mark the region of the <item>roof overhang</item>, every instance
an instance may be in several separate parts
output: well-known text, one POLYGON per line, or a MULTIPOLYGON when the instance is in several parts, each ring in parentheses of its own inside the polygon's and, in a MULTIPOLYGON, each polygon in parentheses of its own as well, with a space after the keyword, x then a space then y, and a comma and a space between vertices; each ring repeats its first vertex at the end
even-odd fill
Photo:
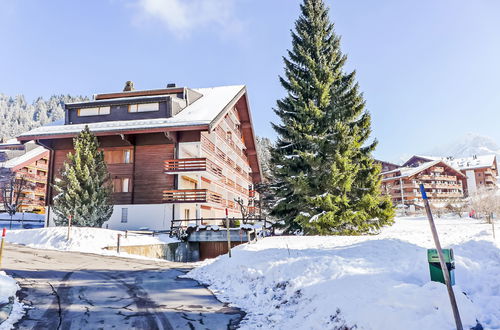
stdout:
POLYGON ((261 182, 263 177, 260 162, 257 154, 255 134, 253 128, 253 124, 250 109, 247 90, 244 86, 242 88, 214 119, 213 119, 209 125, 209 129, 210 131, 214 130, 228 112, 235 106, 237 107, 239 114, 242 119, 241 124, 241 128, 244 138, 244 142, 247 149, 247 154, 252 172, 252 179, 254 183, 261 182))
MULTIPOLYGON (((208 124, 199 124, 197 125, 185 125, 161 127, 155 127, 142 129, 140 128, 135 129, 127 128, 120 129, 118 128, 106 130, 94 130, 89 126, 90 130, 94 135, 99 136, 104 136, 126 134, 140 134, 164 132, 181 131, 190 131, 194 130, 201 131, 206 131, 210 128, 208 124)), ((39 140, 71 138, 77 136, 81 131, 84 128, 76 130, 62 133, 30 135, 19 136, 18 140, 22 142, 26 142, 32 140, 39 140)), ((67 127, 72 125, 63 125, 67 127)), ((78 126, 82 126, 80 123, 78 126)))

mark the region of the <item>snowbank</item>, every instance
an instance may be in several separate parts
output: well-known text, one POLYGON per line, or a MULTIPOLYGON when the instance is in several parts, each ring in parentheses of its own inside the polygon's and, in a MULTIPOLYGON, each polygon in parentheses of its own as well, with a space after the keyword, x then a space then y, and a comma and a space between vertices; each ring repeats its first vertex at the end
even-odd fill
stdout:
POLYGON ((113 255, 117 252, 102 250, 108 246, 116 246, 118 234, 122 234, 120 244, 123 246, 140 245, 161 244, 176 242, 177 240, 166 235, 153 236, 147 235, 129 234, 125 239, 125 232, 100 228, 78 227, 72 227, 71 230, 70 240, 67 240, 68 227, 50 227, 48 228, 17 230, 7 231, 6 240, 11 243, 22 244, 30 247, 44 249, 50 249, 64 251, 74 251, 101 254, 113 255))
MULTIPOLYGON (((255 244, 246 244, 235 248, 231 259, 226 255, 205 262, 198 268, 191 271, 187 276, 209 285, 220 299, 242 308, 248 313, 241 325, 243 329, 334 329, 342 325, 353 326, 363 329, 451 329, 455 327, 445 285, 430 281, 426 249, 434 247, 427 219, 423 218, 399 218, 394 226, 385 229, 380 235, 351 237, 341 236, 319 237, 273 237, 260 240, 255 244)), ((453 247, 456 258, 456 283, 454 288, 465 329, 476 325, 476 319, 487 328, 500 328, 500 254, 499 245, 493 242, 491 236, 491 226, 468 219, 436 219, 443 247, 453 247)))
MULTIPOLYGON (((0 270, 0 305, 2 305, 9 302, 9 297, 15 297, 16 293, 19 288, 16 281, 4 272, 0 270)), ((23 305, 16 299, 14 302, 12 310, 7 320, 0 320, 0 321, 4 321, 0 325, 0 330, 11 329, 16 322, 23 316, 24 312, 23 305)))
POLYGON ((0 271, 0 304, 6 303, 9 301, 9 297, 15 296, 15 294, 19 288, 15 280, 12 278, 6 275, 6 273, 2 271, 0 271))

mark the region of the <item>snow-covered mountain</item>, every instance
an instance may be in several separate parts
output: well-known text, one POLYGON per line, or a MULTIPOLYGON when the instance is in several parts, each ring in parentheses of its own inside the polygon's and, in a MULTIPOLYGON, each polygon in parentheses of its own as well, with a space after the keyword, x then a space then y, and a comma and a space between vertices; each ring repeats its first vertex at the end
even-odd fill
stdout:
POLYGON ((500 146, 496 141, 489 137, 484 136, 477 134, 469 133, 451 143, 446 145, 436 147, 424 154, 432 156, 452 156, 456 158, 467 157, 478 155, 496 154, 500 156, 500 146))

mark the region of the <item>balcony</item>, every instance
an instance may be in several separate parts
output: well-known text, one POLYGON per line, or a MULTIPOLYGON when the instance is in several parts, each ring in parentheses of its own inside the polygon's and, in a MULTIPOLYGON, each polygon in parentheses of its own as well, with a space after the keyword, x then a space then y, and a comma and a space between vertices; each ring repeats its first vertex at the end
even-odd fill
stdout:
POLYGON ((174 159, 165 161, 165 173, 169 174, 188 173, 194 173, 199 172, 200 174, 207 172, 217 177, 222 177, 222 168, 206 158, 186 158, 184 159, 174 159))
POLYGON ((223 203, 223 199, 221 195, 217 193, 211 191, 207 189, 183 189, 179 190, 167 190, 163 192, 163 200, 167 202, 178 203, 212 203, 221 204, 223 203))

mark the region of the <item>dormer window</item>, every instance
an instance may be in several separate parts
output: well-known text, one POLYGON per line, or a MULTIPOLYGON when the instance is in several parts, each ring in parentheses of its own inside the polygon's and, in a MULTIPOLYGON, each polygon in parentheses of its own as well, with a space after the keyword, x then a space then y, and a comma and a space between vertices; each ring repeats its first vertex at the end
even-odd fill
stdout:
POLYGON ((106 115, 110 114, 110 107, 108 106, 102 106, 104 107, 100 107, 84 108, 78 109, 78 116, 89 116, 106 115))
POLYGON ((145 103, 141 104, 135 104, 129 105, 128 113, 129 112, 146 112, 159 111, 159 103, 145 103))

